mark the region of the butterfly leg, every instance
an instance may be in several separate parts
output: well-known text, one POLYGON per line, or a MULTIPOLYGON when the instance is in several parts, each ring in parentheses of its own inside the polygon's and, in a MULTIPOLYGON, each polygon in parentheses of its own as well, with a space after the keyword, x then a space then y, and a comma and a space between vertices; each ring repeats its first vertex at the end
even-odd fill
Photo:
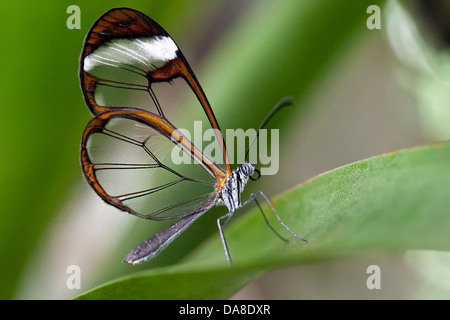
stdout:
POLYGON ((249 199, 247 199, 243 204, 242 202, 241 207, 245 206, 246 205, 252 201, 256 201, 255 202, 260 210, 261 214, 262 214, 265 221, 267 225, 274 233, 276 235, 282 240, 286 242, 288 242, 288 240, 279 234, 273 227, 268 220, 258 200, 257 199, 258 193, 254 194, 252 194, 249 199))
POLYGON ((230 265, 233 263, 232 262, 224 234, 223 230, 223 226, 227 223, 233 214, 233 212, 230 212, 217 219, 217 223, 220 234, 220 235, 225 253, 228 264, 230 265), (224 220, 223 224, 222 221, 222 220, 224 220))
POLYGON ((244 202, 241 206, 243 206, 250 202, 254 200, 259 208, 268 226, 273 230, 276 235, 282 239, 282 240, 287 241, 284 237, 283 237, 277 232, 275 230, 270 224, 262 209, 262 208, 257 199, 258 194, 259 195, 263 198, 270 208, 276 217, 279 222, 291 235, 300 240, 307 242, 307 240, 299 236, 289 229, 284 223, 279 216, 276 211, 273 207, 269 200, 262 191, 259 191, 254 194, 252 194, 248 200, 244 202))

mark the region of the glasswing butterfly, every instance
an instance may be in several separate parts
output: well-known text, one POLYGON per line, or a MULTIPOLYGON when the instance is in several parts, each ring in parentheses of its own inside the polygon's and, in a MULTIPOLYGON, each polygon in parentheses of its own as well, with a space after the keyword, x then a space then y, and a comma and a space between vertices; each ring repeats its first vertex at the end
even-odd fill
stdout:
MULTIPOLYGON (((265 195, 260 190, 245 201, 241 202, 241 193, 248 179, 257 180, 260 176, 260 171, 247 161, 235 170, 231 169, 224 139, 213 111, 197 79, 183 54, 168 33, 156 22, 141 12, 128 8, 114 8, 102 15, 91 27, 85 39, 80 60, 79 77, 85 101, 94 117, 87 125, 82 135, 81 150, 81 164, 85 178, 97 194, 107 203, 138 217, 156 220, 177 220, 174 224, 136 246, 123 260, 129 264, 138 264, 152 259, 196 220, 215 205, 225 205, 229 212, 216 220, 219 229, 227 261, 231 264, 231 259, 222 228, 228 221, 236 210, 252 201, 256 202, 269 226, 275 231, 268 222, 257 199, 258 195, 268 204, 280 223, 296 238, 304 240, 291 231, 281 220, 265 195), (204 153, 172 124, 152 89, 158 84, 171 82, 179 78, 184 79, 197 97, 216 136, 225 167, 220 166, 204 153), (192 157, 196 164, 187 169, 173 163, 167 153, 175 149, 192 157)), ((286 105, 288 101, 281 101, 264 120, 260 130, 281 106, 286 105)))

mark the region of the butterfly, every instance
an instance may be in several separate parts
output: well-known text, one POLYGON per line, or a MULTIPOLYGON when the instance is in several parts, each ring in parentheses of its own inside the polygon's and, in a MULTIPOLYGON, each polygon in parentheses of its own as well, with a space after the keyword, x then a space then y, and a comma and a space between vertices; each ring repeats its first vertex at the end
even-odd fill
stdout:
MULTIPOLYGON (((156 220, 177 220, 172 225, 137 245, 123 260, 130 264, 139 264, 155 257, 195 221, 215 205, 224 205, 229 212, 216 220, 227 260, 232 262, 223 231, 223 227, 236 210, 255 200, 272 231, 257 197, 263 198, 279 221, 292 235, 301 240, 305 240, 293 232, 284 224, 262 191, 253 194, 245 201, 241 201, 241 194, 248 179, 257 180, 261 175, 258 168, 246 161, 232 171, 222 132, 208 100, 188 62, 175 42, 159 24, 141 12, 128 8, 114 8, 103 14, 93 25, 87 33, 80 58, 79 77, 84 99, 94 118, 87 125, 82 136, 80 156, 83 174, 90 186, 105 202, 121 210, 142 218, 156 220), (222 159, 222 166, 205 153, 168 119, 167 110, 159 102, 154 91, 155 86, 172 82, 178 79, 183 79, 196 96, 214 133, 222 159), (167 157, 167 150, 172 154, 181 153, 193 160, 195 166, 182 166, 175 163, 171 157, 167 157)), ((268 115, 261 125, 260 130, 275 112, 290 101, 282 100, 268 115)), ((180 110, 184 117, 190 114, 187 110, 180 110)))

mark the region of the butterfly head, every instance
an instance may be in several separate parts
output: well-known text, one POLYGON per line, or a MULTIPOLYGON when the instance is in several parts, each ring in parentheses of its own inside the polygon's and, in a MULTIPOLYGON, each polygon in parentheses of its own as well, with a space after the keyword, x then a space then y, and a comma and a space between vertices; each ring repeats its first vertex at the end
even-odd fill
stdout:
POLYGON ((255 168, 256 167, 252 164, 248 162, 245 162, 241 165, 240 170, 244 176, 249 178, 253 181, 257 181, 260 177, 261 175, 259 169, 255 168), (254 173, 258 174, 255 176, 257 177, 253 177, 254 173))

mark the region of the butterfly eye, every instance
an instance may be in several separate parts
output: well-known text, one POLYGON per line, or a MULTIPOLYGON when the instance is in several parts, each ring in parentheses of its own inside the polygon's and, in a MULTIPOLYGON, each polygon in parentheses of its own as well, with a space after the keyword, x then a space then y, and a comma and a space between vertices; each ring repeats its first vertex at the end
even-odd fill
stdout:
POLYGON ((252 177, 254 176, 252 175, 248 177, 253 181, 255 181, 259 180, 259 179, 261 176, 260 170, 256 168, 254 168, 254 173, 256 173, 256 177, 252 177))

